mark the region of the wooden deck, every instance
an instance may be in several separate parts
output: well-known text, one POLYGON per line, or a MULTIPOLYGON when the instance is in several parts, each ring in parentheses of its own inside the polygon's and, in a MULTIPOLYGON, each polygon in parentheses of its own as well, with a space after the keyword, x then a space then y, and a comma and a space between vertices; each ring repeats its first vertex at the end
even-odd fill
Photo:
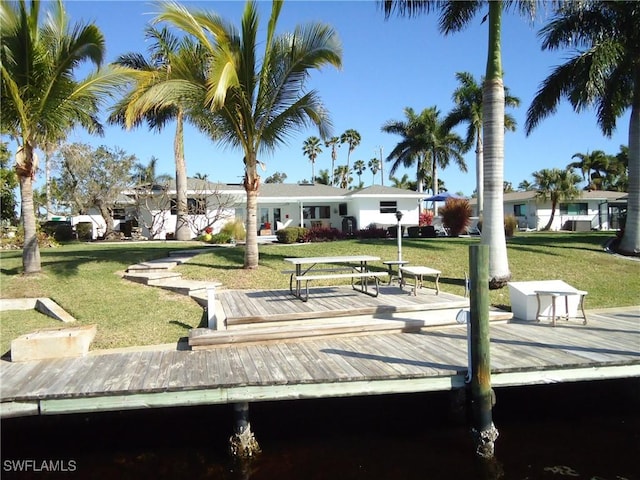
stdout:
MULTIPOLYGON (((92 354, 87 357, 18 363, 0 361, 0 412, 3 417, 242 402, 450 390, 464 386, 467 369, 467 326, 455 324, 428 328, 414 333, 393 333, 331 337, 282 342, 270 342, 201 350, 144 350, 104 354, 92 354)), ((497 387, 518 385, 640 376, 640 311, 637 307, 596 312, 588 311, 589 323, 585 327, 579 322, 561 322, 554 328, 548 323, 491 322, 492 384, 497 387)))

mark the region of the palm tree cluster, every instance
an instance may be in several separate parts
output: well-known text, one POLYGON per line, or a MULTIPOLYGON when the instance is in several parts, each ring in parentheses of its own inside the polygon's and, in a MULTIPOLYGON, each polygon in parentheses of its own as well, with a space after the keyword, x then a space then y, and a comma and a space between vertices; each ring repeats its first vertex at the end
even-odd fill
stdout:
POLYGON ((567 165, 567 169, 576 168, 581 171, 583 180, 586 182, 585 190, 601 190, 625 192, 628 188, 628 147, 622 146, 620 152, 616 155, 609 155, 601 150, 595 150, 591 152, 583 153, 576 153, 571 157, 579 160, 572 162, 567 165))

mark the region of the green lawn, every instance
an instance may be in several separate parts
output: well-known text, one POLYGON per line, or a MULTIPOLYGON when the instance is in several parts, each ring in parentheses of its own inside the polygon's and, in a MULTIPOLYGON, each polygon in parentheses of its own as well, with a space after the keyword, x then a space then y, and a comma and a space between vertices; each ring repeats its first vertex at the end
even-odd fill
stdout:
MULTIPOLYGON (((43 273, 34 277, 20 275, 21 251, 1 251, 0 294, 2 298, 27 297, 50 297, 77 319, 79 324, 98 324, 98 334, 93 345, 94 349, 175 342, 188 335, 188 330, 203 323, 203 311, 194 300, 156 288, 147 287, 123 280, 120 275, 129 265, 155 258, 167 257, 169 251, 203 247, 197 243, 150 242, 146 243, 107 243, 73 244, 41 251, 43 273)), ((640 262, 604 253, 603 244, 613 234, 604 232, 584 233, 536 233, 519 234, 508 242, 509 262, 514 281, 560 279, 589 292, 586 302, 587 309, 640 304, 640 262)), ((243 247, 211 247, 188 263, 175 268, 186 278, 221 281, 227 288, 252 289, 273 289, 288 288, 288 276, 281 272, 292 267, 284 258, 295 256, 317 256, 355 254, 371 254, 386 259, 396 259, 398 242, 394 239, 287 245, 274 244, 260 245, 260 268, 251 271, 242 269, 243 247)), ((441 290, 462 295, 464 272, 469 271, 468 258, 469 246, 478 242, 478 238, 404 239, 403 244, 403 258, 415 265, 426 265, 442 271, 441 290)), ((12 338, 33 330, 42 319, 34 322, 28 312, 2 312, 0 323, 0 353, 7 351, 12 338)), ((510 306, 508 288, 490 292, 492 305, 510 306)), ((60 322, 44 319, 42 327, 59 326, 60 322)), ((381 262, 372 266, 384 269, 381 262)))

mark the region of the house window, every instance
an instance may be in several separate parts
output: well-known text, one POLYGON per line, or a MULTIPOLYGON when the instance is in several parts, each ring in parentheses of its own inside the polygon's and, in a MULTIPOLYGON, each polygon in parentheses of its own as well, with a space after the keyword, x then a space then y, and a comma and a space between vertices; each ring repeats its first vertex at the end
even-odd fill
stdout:
POLYGON ((329 206, 307 206, 303 208, 303 217, 306 219, 329 219, 331 215, 331 210, 329 206))
POLYGON ((126 219, 125 210, 124 208, 114 208, 112 211, 112 218, 115 220, 124 220, 126 219))
POLYGON ((514 207, 514 216, 519 217, 524 217, 527 215, 526 212, 526 204, 515 204, 514 207))
POLYGON ((380 213, 396 213, 397 211, 397 201, 380 201, 380 213))
POLYGON ((560 203, 560 215, 588 215, 588 203, 560 203))
MULTIPOLYGON (((206 215, 206 199, 202 198, 187 198, 187 210, 188 214, 193 215, 206 215)), ((177 215, 177 203, 176 199, 171 199, 171 207, 170 211, 171 215, 177 215)))

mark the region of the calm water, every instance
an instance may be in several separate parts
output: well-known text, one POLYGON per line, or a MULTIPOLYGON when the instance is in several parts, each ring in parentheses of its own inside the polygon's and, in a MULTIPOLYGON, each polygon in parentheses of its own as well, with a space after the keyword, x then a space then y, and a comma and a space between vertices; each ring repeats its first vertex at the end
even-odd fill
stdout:
POLYGON ((498 390, 494 421, 500 433, 496 446, 496 463, 484 464, 476 460, 468 429, 451 415, 447 393, 251 404, 251 424, 264 452, 257 459, 245 464, 234 463, 226 453, 227 439, 232 429, 230 406, 221 406, 4 420, 2 424, 2 478, 163 479, 283 480, 478 479, 568 479, 603 480, 640 479, 640 380, 631 380, 529 387, 498 390), (40 471, 19 474, 12 471, 18 460, 32 460, 40 471), (47 473, 43 462, 58 461, 57 468, 67 468, 67 473, 47 473))

